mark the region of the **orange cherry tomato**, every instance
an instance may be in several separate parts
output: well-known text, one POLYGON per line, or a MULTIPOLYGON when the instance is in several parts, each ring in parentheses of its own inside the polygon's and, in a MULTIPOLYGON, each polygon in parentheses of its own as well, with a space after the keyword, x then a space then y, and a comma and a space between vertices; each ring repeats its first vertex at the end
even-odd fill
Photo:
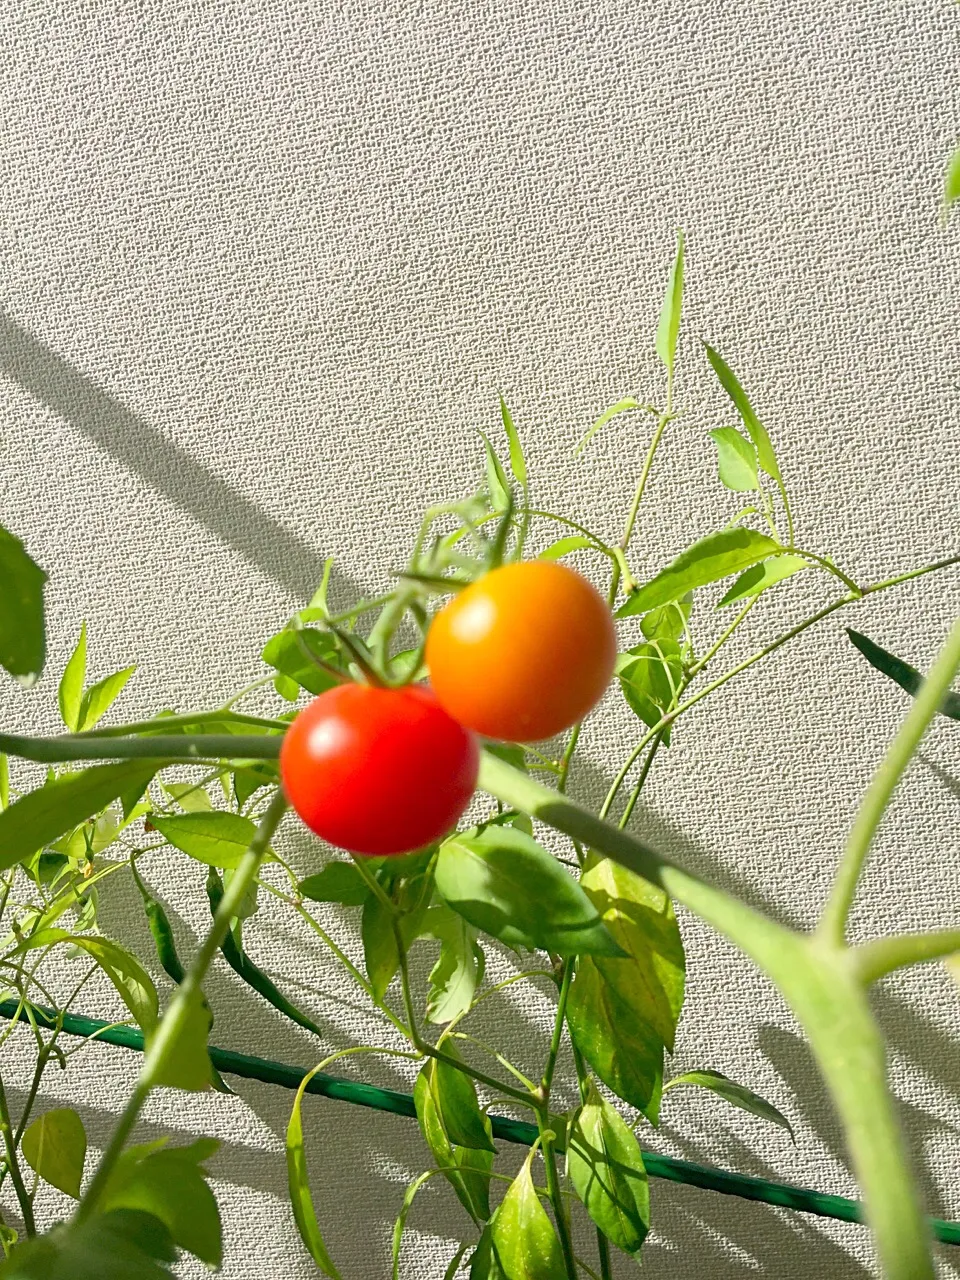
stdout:
POLYGON ((449 716, 428 688, 413 685, 394 690, 346 683, 319 695, 298 715, 285 735, 280 752, 280 773, 287 799, 306 825, 326 841, 355 853, 380 856, 400 854, 424 847, 443 837, 456 823, 472 797, 477 779, 479 751, 475 736, 449 716))
POLYGON ((575 571, 554 561, 531 561, 507 565, 492 571, 468 587, 438 613, 429 630, 425 653, 432 687, 442 707, 459 722, 489 738, 521 742, 548 738, 581 720, 600 699, 612 676, 617 649, 615 628, 609 607, 593 586, 575 571))

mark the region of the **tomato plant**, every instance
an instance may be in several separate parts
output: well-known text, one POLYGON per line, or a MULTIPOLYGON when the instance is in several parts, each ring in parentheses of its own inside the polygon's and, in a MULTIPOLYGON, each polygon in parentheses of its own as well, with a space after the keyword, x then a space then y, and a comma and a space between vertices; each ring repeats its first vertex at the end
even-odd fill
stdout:
MULTIPOLYGON (((301 1240, 323 1275, 339 1277, 310 1187, 306 1158, 319 1117, 306 1111, 306 1093, 320 1090, 416 1116, 430 1163, 399 1198, 390 1249, 397 1278, 419 1190, 434 1177, 463 1208, 463 1241, 444 1260, 447 1275, 482 1280, 612 1278, 614 1251, 636 1258, 652 1229, 648 1176, 666 1163, 639 1145, 655 1143, 662 1102, 694 1087, 792 1132, 780 1108, 710 1066, 670 1075, 688 966, 675 901, 735 942, 778 987, 805 1030, 845 1132, 883 1274, 896 1280, 932 1277, 924 1220, 885 1080, 884 1046, 866 1000, 869 984, 900 967, 960 952, 960 929, 846 943, 847 917, 884 806, 932 717, 960 715, 948 688, 960 661, 960 627, 927 677, 856 632, 856 646, 915 700, 864 800, 815 935, 796 932, 652 850, 631 830, 639 794, 683 745, 683 726, 702 700, 757 669, 768 655, 847 606, 960 563, 958 555, 869 582, 802 540, 773 443, 736 373, 713 348, 705 356, 742 427, 711 430, 720 483, 732 494, 730 518, 640 581, 631 566, 631 542, 644 513, 648 479, 678 414, 673 399, 685 267, 681 238, 668 280, 655 343, 665 374, 660 407, 627 396, 598 417, 581 444, 626 413, 648 423, 647 450, 623 524, 611 534, 534 504, 521 435, 501 401, 505 454, 485 438, 485 476, 468 494, 429 509, 393 589, 333 608, 329 563, 315 594, 261 649, 263 665, 225 705, 122 724, 114 716, 133 667, 89 681, 86 627, 60 677, 55 699, 67 733, 55 738, 0 733, 0 963, 11 994, 0 1013, 26 1022, 36 1044, 35 1070, 14 1116, 0 1075, 1 1183, 9 1179, 17 1209, 0 1223, 6 1277, 100 1279, 106 1257, 130 1280, 159 1280, 183 1249, 215 1267, 223 1249, 218 1211, 203 1166, 215 1144, 128 1143, 145 1101, 155 1088, 230 1092, 223 1075, 253 1075, 297 1089, 285 1143, 291 1201, 301 1240), (326 1055, 310 1073, 209 1047, 218 1025, 203 988, 212 965, 222 963, 280 1018, 325 1041, 318 1018, 253 960, 246 944, 265 894, 377 1012, 383 1038, 326 1055), (73 1108, 36 1111, 44 1072, 71 1033, 144 1048, 142 1073, 105 1152, 89 1172, 84 1121, 73 1108), (579 727, 612 676, 635 725, 597 814, 574 801, 579 727), (477 1036, 477 1009, 501 1010, 515 982, 551 1000, 550 1041, 542 1054, 531 1041, 512 1053, 477 1036), (822 575, 832 600, 724 666, 731 639, 801 572, 822 575), (170 859, 210 906, 210 930, 189 957, 151 872, 170 859), (386 1054, 417 1069, 413 1094, 388 1093, 323 1074, 343 1055, 386 1054), (141 956, 102 932, 98 898, 128 875, 154 950, 141 956), (116 994, 115 1027, 74 1012, 93 973, 107 977, 116 994), (281 825, 289 801, 320 840, 291 849, 281 825), (79 1199, 71 1222, 55 1227, 47 1187, 79 1199), (501 1171, 503 1139, 530 1146, 519 1173, 501 1171), (557 1064, 566 1048, 576 1101, 563 1103, 557 1064), (490 955, 510 970, 497 982, 486 974, 490 955), (591 1261, 574 1250, 591 1227, 591 1261), (583 575, 557 562, 575 553, 583 575)), ((26 686, 42 676, 46 646, 42 599, 45 576, 16 537, 0 534, 0 664, 26 686)), ((759 1197, 757 1180, 701 1169, 705 1184, 759 1197)))
POLYGON ((362 855, 391 855, 410 852, 437 841, 454 826, 468 804, 476 786, 479 752, 475 737, 447 714, 429 689, 411 685, 395 690, 347 682, 320 695, 297 716, 284 738, 280 756, 281 781, 288 800, 308 827, 331 844, 362 855))
POLYGON ((426 640, 426 659, 432 685, 442 705, 459 721, 488 738, 520 742, 551 738, 581 720, 600 699, 612 677, 617 651, 617 638, 610 609, 593 585, 574 570, 553 560, 518 562, 492 570, 460 593, 435 616, 426 640))

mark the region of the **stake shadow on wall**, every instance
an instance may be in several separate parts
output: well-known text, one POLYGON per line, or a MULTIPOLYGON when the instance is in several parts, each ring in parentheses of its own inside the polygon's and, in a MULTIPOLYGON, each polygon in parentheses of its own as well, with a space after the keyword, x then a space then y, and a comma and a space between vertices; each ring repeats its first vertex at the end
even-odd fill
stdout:
MULTIPOLYGON (((308 598, 321 580, 324 556, 207 468, 35 336, 0 311, 0 376, 6 376, 186 513, 193 517, 251 564, 299 600, 308 598)), ((343 582, 344 594, 355 584, 343 582)))

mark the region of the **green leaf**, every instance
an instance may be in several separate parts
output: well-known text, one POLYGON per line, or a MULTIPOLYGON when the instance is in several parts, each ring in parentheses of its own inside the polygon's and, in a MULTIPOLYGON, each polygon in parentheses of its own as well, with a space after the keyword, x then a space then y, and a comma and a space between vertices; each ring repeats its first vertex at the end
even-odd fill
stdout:
POLYGON ((204 786, 189 782, 161 783, 163 791, 172 799, 186 812, 195 813, 212 811, 212 803, 209 794, 204 786))
MULTIPOLYGON (((847 633, 851 641, 867 660, 873 666, 912 696, 916 696, 924 681, 924 676, 914 667, 881 647, 864 635, 848 628, 847 633)), ((954 720, 960 720, 960 695, 948 692, 939 709, 940 713, 954 720)))
POLYGON ((780 544, 768 536, 747 528, 729 528, 706 536, 689 547, 659 574, 628 597, 616 616, 621 617, 644 613, 682 597, 688 592, 730 576, 780 551, 780 544))
POLYGON ((367 975, 371 985, 374 1000, 379 1004, 383 1001, 386 991, 399 969, 400 964, 390 912, 377 896, 371 894, 364 903, 361 919, 361 935, 367 975))
POLYGON ((809 567, 809 562, 797 556, 786 554, 777 556, 753 566, 740 575, 716 607, 720 608, 755 596, 767 588, 809 567))
POLYGON ((482 1148, 461 1147, 453 1143, 446 1128, 438 1097, 439 1089, 437 1078, 438 1062, 430 1057, 419 1073, 414 1090, 414 1102, 421 1131, 438 1167, 442 1168, 461 1202, 473 1219, 478 1222, 486 1221, 490 1215, 488 1174, 493 1166, 494 1157, 489 1118, 480 1113, 488 1145, 482 1148))
POLYGON ((487 486, 492 507, 495 512, 506 510, 510 504, 510 485, 502 465, 487 436, 481 430, 480 434, 485 444, 487 486))
POLYGON ((630 1009, 634 1019, 648 1024, 671 1052, 684 997, 685 977, 685 957, 682 939, 669 896, 660 888, 609 859, 589 851, 581 881, 584 890, 624 953, 622 959, 597 957, 595 963, 604 980, 630 1009))
POLYGON ((568 1003, 567 1018, 574 1044, 601 1080, 618 1096, 643 1112, 654 1124, 658 1115, 663 1065, 663 1041, 649 1021, 637 1014, 631 1001, 623 999, 600 971, 594 958, 587 956, 579 960, 568 1003))
POLYGON ((670 273, 660 315, 656 337, 656 353, 671 377, 674 371, 676 350, 681 319, 684 269, 684 234, 679 230, 677 238, 677 251, 670 273))
POLYGON ((0 1268, 2 1280, 169 1280, 172 1274, 167 1265, 176 1260, 176 1249, 166 1226, 153 1215, 132 1210, 121 1209, 97 1215, 79 1225, 71 1223, 58 1226, 43 1235, 24 1242, 0 1268))
POLYGON ((644 407, 640 402, 632 398, 628 397, 622 399, 603 412, 587 431, 578 443, 574 452, 575 456, 581 452, 595 435, 612 419, 622 413, 640 409, 644 407))
POLYGON ((945 177, 944 192, 944 213, 948 214, 953 206, 960 197, 960 148, 953 155, 949 163, 945 177))
POLYGON ((153 815, 151 822, 171 845, 206 865, 222 869, 236 869, 249 846, 257 828, 250 819, 236 814, 217 811, 168 815, 153 815))
MULTIPOLYGON (((446 1060, 436 1059, 431 1077, 431 1091, 445 1132, 451 1144, 477 1150, 495 1152, 486 1119, 480 1109, 473 1080, 463 1072, 446 1060)), ((459 1061, 459 1056, 452 1042, 444 1041, 444 1052, 448 1058, 459 1061)))
POLYGON ((716 444, 718 452, 719 478, 728 489, 739 492, 753 491, 759 488, 757 455, 754 445, 740 434, 734 427, 724 427, 709 431, 716 444))
POLYGON ((156 1142, 128 1148, 119 1157, 104 1192, 102 1207, 104 1211, 121 1209, 136 1210, 152 1215, 164 1224, 175 1244, 191 1253, 209 1266, 218 1267, 222 1260, 222 1234, 219 1212, 215 1198, 206 1181, 205 1171, 199 1166, 219 1144, 213 1139, 201 1139, 185 1147, 157 1147, 156 1142))
POLYGON ((694 594, 691 590, 678 600, 671 601, 652 610, 642 618, 640 623, 641 631, 645 638, 651 642, 664 641, 679 642, 686 632, 694 594))
MULTIPOLYGON (((658 724, 664 712, 674 705, 679 689, 682 673, 679 645, 675 641, 665 639, 639 645, 621 657, 625 660, 618 670, 618 677, 624 697, 635 713, 651 728, 658 724)), ((663 736, 665 745, 669 745, 670 730, 668 727, 663 736)))
POLYGON ((502 421, 508 440, 510 465, 512 473, 519 483, 524 493, 528 492, 528 473, 520 439, 504 397, 500 395, 500 408, 502 421))
POLYGON ((469 1274, 469 1280, 505 1280, 505 1275, 500 1265, 492 1240, 493 1229, 492 1224, 488 1224, 484 1229, 471 1260, 471 1266, 469 1274))
POLYGON ((340 663, 336 641, 330 633, 304 626, 298 630, 286 629, 270 639, 261 653, 262 660, 297 686, 317 696, 339 683, 336 677, 310 660, 309 653, 319 661, 339 669, 340 663))
POLYGON ((134 787, 144 788, 159 766, 157 761, 130 760, 122 763, 91 767, 75 775, 56 778, 22 797, 0 814, 0 871, 8 869, 64 835, 134 787))
POLYGON ((526 753, 524 748, 521 744, 508 743, 489 742, 484 745, 485 751, 522 772, 527 772, 526 753))
POLYGON ((567 1149, 567 1171, 576 1192, 593 1222, 613 1244, 628 1254, 638 1253, 648 1233, 650 1220, 650 1204, 648 1180, 639 1145, 632 1131, 616 1109, 599 1092, 591 1079, 586 1100, 571 1128, 567 1149))
POLYGON ((441 845, 436 870, 436 888, 448 905, 476 927, 514 947, 538 948, 564 955, 592 953, 610 955, 620 952, 580 885, 564 869, 561 864, 527 834, 513 827, 491 826, 483 830, 455 834, 441 845))
POLYGON ((86 625, 83 621, 77 644, 64 670, 58 690, 58 701, 61 717, 67 728, 73 732, 78 730, 83 689, 86 673, 86 625))
POLYGON ((324 1275, 333 1280, 342 1280, 340 1273, 330 1257, 322 1236, 310 1192, 301 1114, 303 1091, 301 1086, 296 1095, 286 1133, 286 1157, 290 1200, 299 1234, 310 1255, 324 1275))
POLYGON ((531 1166, 534 1153, 532 1149, 520 1171, 510 1186, 493 1219, 491 1234, 491 1243, 506 1280, 557 1280, 565 1274, 563 1255, 553 1224, 541 1204, 532 1179, 531 1166))
POLYGON ((119 695, 137 668, 132 665, 101 680, 89 688, 83 696, 79 716, 78 729, 82 731, 91 729, 97 724, 119 695))
MULTIPOLYGON (((168 1086, 192 1092, 201 1092, 210 1087, 214 1074, 214 1069, 208 1053, 207 1042, 212 1022, 211 1011, 201 992, 197 991, 192 994, 186 1023, 174 1043, 174 1047, 159 1071, 151 1079, 152 1086, 168 1086)), ((148 1049, 153 1036, 149 1036, 147 1042, 148 1049)))
POLYGON ((0 665, 27 687, 36 682, 43 668, 45 657, 45 632, 43 602, 43 588, 47 576, 28 555, 22 543, 0 526, 0 665))
POLYGON ((21 1145, 22 1154, 31 1168, 47 1182, 74 1199, 79 1199, 86 1152, 87 1141, 83 1123, 76 1111, 70 1108, 58 1108, 44 1113, 32 1122, 23 1134, 21 1145))
POLYGON ((430 974, 426 1008, 428 1022, 443 1024, 451 1021, 469 1009, 483 977, 485 966, 484 952, 478 944, 476 931, 459 915, 443 905, 429 908, 420 936, 431 936, 441 942, 440 955, 430 974))
POLYGON ((782 486, 782 478, 768 434, 756 415, 740 383, 730 368, 719 354, 710 345, 704 343, 709 361, 740 416, 755 447, 760 468, 782 486))
POLYGON ((238 807, 243 807, 255 792, 265 786, 276 785, 278 781, 279 775, 277 766, 264 762, 238 768, 233 771, 233 780, 234 796, 238 807))
POLYGON ((575 551, 585 549, 597 549, 597 543, 592 539, 579 535, 571 535, 557 540, 551 544, 539 554, 538 558, 544 560, 556 560, 575 551))
POLYGON ((778 1109, 748 1088, 735 1082, 719 1072, 708 1070, 685 1072, 669 1081, 664 1087, 664 1091, 683 1085, 699 1086, 715 1093, 733 1106, 767 1120, 785 1129, 795 1141, 795 1137, 791 1124, 778 1109))
POLYGON ((35 933, 17 949, 19 953, 64 943, 68 943, 87 952, 106 974, 131 1014, 146 1034, 152 1032, 158 1020, 159 1000, 153 981, 133 955, 117 943, 103 937, 82 935, 58 928, 48 928, 35 933))
POLYGON ((328 864, 318 873, 301 881, 297 888, 303 897, 313 901, 355 906, 364 904, 370 895, 370 890, 354 863, 336 861, 328 864))

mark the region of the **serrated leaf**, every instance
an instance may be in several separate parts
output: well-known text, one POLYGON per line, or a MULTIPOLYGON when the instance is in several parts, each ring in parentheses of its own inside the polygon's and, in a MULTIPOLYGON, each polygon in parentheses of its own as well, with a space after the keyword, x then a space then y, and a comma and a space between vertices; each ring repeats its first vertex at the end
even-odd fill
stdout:
POLYGON ((139 788, 141 793, 159 766, 157 761, 130 760, 122 763, 91 767, 75 775, 55 778, 39 788, 23 796, 0 814, 0 871, 8 869, 42 848, 48 846, 132 789, 139 788))
POLYGON ((664 1085, 664 1091, 683 1085, 697 1086, 710 1090, 732 1105, 784 1128, 795 1141, 792 1125, 779 1110, 756 1093, 719 1072, 708 1070, 685 1072, 664 1085))
POLYGON ((310 1191, 303 1132, 301 1111, 304 1085, 297 1092, 287 1129, 285 1146, 290 1200, 299 1234, 311 1257, 323 1274, 333 1280, 343 1280, 328 1252, 318 1222, 310 1191))
POLYGON ((621 617, 644 613, 678 599, 691 591, 737 573, 780 551, 780 544, 767 535, 745 528, 729 528, 706 536, 689 547, 658 575, 628 597, 616 616, 621 617))
POLYGON ((677 238, 677 248, 675 258, 671 269, 660 314, 656 338, 656 353, 671 377, 674 371, 676 351, 681 318, 683 289, 685 240, 683 232, 679 230, 677 238))
POLYGON ((754 411, 740 383, 733 372, 717 351, 705 343, 705 347, 709 361, 740 416, 756 449, 758 463, 761 469, 778 483, 782 484, 781 473, 767 432, 754 411))
MULTIPOLYGON (((883 674, 912 696, 916 696, 925 680, 923 674, 911 665, 881 647, 864 635, 854 630, 847 628, 847 634, 851 641, 873 667, 883 674)), ((945 697, 939 709, 939 713, 955 720, 960 720, 960 695, 950 692, 945 697)))
POLYGON ((362 905, 370 895, 370 890, 354 864, 337 861, 328 864, 318 873, 301 881, 298 887, 299 892, 303 897, 317 902, 338 903, 344 905, 362 905))
POLYGON ((78 641, 64 670, 58 689, 58 703, 62 720, 68 729, 74 732, 78 729, 86 670, 86 625, 83 621, 78 641))
POLYGON ((104 1211, 123 1209, 151 1214, 164 1224, 175 1244, 191 1253, 211 1267, 218 1267, 222 1260, 222 1232, 218 1207, 200 1164, 218 1145, 214 1139, 201 1139, 185 1147, 159 1147, 154 1142, 129 1148, 119 1157, 105 1189, 101 1203, 104 1211))
POLYGON ((717 447, 718 455, 719 478, 726 487, 736 492, 748 492, 759 488, 757 455, 754 445, 740 434, 735 428, 725 427, 709 431, 717 447))
POLYGON ((948 214, 953 206, 960 197, 960 148, 952 156, 947 168, 944 185, 944 213, 948 214))
POLYGON ((650 1220, 649 1186, 640 1148, 632 1131, 618 1112, 599 1092, 591 1079, 586 1100, 571 1128, 567 1149, 567 1171, 576 1192, 593 1222, 613 1244, 628 1254, 638 1253, 648 1233, 650 1220))
POLYGON ((516 827, 490 826, 483 830, 457 833, 441 845, 436 868, 436 889, 449 906, 476 927, 512 946, 547 950, 562 955, 587 954, 620 954, 616 945, 581 887, 545 849, 516 827))
POLYGON ((25 686, 32 685, 39 677, 45 661, 45 630, 43 600, 43 589, 47 576, 28 555, 22 542, 0 526, 0 665, 25 686))
POLYGON ((132 665, 106 677, 92 686, 84 693, 79 713, 78 728, 82 732, 95 726, 117 698, 137 668, 132 665))
POLYGON ((262 651, 261 658, 266 664, 275 668, 281 675, 275 683, 280 694, 290 700, 296 700, 300 687, 317 696, 337 685, 337 677, 310 660, 310 655, 329 666, 340 668, 339 653, 335 639, 330 633, 306 626, 297 630, 285 629, 270 639, 262 651))
POLYGON ((420 936, 431 936, 441 942, 439 958, 430 973, 426 1008, 427 1020, 436 1025, 449 1022, 468 1010, 484 975, 485 961, 484 953, 477 941, 477 933, 465 919, 444 905, 429 908, 420 936))
POLYGON ((622 413, 645 407, 640 402, 630 397, 626 397, 617 402, 602 413, 594 422, 578 443, 574 451, 575 456, 580 453, 594 436, 611 420, 622 413))
POLYGON ((256 832, 256 825, 249 819, 238 814, 217 811, 168 815, 152 815, 151 822, 171 845, 206 865, 222 869, 235 869, 240 863, 256 832))
POLYGON ((511 470, 526 495, 528 487, 528 475, 526 463, 518 433, 507 405, 502 395, 499 400, 502 422, 508 439, 510 464, 511 470))
POLYGON ((801 571, 810 567, 809 562, 797 556, 785 554, 770 559, 753 566, 738 577, 731 588, 715 607, 720 608, 755 596, 769 587, 801 571))
POLYGON ((596 549, 597 545, 592 539, 579 535, 571 535, 557 540, 540 552, 538 558, 544 560, 556 560, 575 551, 585 549, 596 549))
POLYGON ((153 981, 133 955, 114 941, 100 936, 86 936, 58 928, 48 928, 35 933, 18 948, 18 953, 66 943, 86 951, 102 969, 141 1028, 147 1033, 152 1032, 158 1020, 159 1001, 153 981))
POLYGON ((71 1108, 58 1108, 46 1112, 33 1121, 23 1133, 21 1147, 23 1156, 32 1169, 47 1182, 74 1199, 79 1199, 85 1160, 87 1141, 83 1123, 76 1111, 71 1108))
POLYGON ((442 1168, 461 1202, 473 1219, 479 1222, 486 1221, 490 1215, 488 1174, 493 1165, 494 1155, 491 1138, 491 1126, 487 1116, 481 1112, 481 1120, 489 1145, 483 1148, 461 1147, 452 1142, 445 1126, 438 1099, 437 1061, 430 1057, 419 1073, 414 1090, 414 1102, 421 1131, 438 1167, 442 1168))
POLYGON ((553 1224, 541 1204, 533 1183, 531 1169, 533 1154, 532 1149, 520 1171, 508 1189, 494 1216, 491 1226, 491 1244, 506 1280, 556 1280, 565 1274, 563 1255, 553 1224))

